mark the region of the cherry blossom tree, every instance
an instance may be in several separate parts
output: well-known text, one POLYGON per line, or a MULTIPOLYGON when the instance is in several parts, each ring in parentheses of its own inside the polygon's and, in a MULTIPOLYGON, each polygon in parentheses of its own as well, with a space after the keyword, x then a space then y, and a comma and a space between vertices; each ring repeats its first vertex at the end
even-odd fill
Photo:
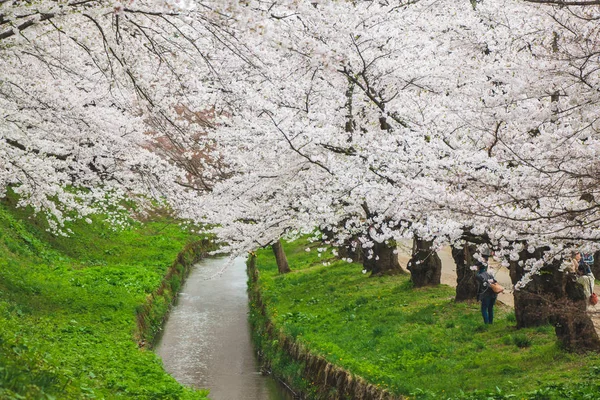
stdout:
MULTIPOLYGON (((539 255, 522 261, 524 269, 517 288, 524 288, 542 268, 559 268, 568 248, 579 247, 593 250, 597 245, 595 179, 596 150, 594 61, 595 19, 522 1, 498 1, 480 2, 431 2, 292 4, 247 2, 229 16, 240 30, 230 31, 239 38, 248 31, 257 33, 243 37, 256 61, 226 72, 236 88, 231 93, 236 110, 215 133, 216 142, 229 144, 230 157, 237 157, 237 179, 217 187, 214 208, 219 211, 232 191, 234 205, 218 232, 229 238, 242 237, 241 248, 268 234, 270 242, 283 235, 293 235, 318 228, 333 234, 332 242, 340 244, 357 237, 363 248, 415 235, 435 247, 448 242, 464 246, 470 237, 483 237, 507 259, 518 261, 524 248, 539 255), (252 190, 235 191, 241 183, 252 190), (250 204, 252 218, 245 219, 250 204)), ((558 269, 554 292, 568 299, 558 277, 565 275, 558 269)))
POLYGON ((13 0, 0 2, 0 178, 0 194, 9 187, 19 195, 20 203, 46 213, 53 228, 59 230, 65 220, 99 211, 108 212, 121 205, 122 198, 142 204, 152 199, 182 204, 189 195, 186 188, 205 189, 206 183, 199 178, 208 172, 214 176, 214 169, 195 170, 194 180, 180 160, 191 160, 210 143, 197 134, 201 127, 198 121, 182 118, 181 109, 197 111, 213 109, 215 93, 222 89, 206 80, 213 73, 211 61, 205 51, 217 36, 210 26, 210 9, 200 9, 208 6, 157 1, 133 1, 126 4, 115 1, 45 1, 29 2, 13 0), (178 158, 164 156, 167 149, 179 148, 178 158))
POLYGON ((183 3, 135 1, 126 5, 108 1, 60 2, 45 0, 34 3, 3 0, 0 4, 0 136, 0 189, 10 187, 21 195, 22 202, 53 214, 59 226, 70 209, 84 215, 123 198, 167 200, 182 217, 211 224, 232 252, 243 252, 310 232, 336 246, 354 244, 364 252, 364 266, 375 274, 397 270, 389 261, 396 241, 412 237, 425 246, 413 256, 412 273, 427 278, 423 284, 435 283, 437 263, 423 263, 435 248, 448 243, 460 249, 474 243, 491 245, 507 265, 514 263, 516 289, 525 291, 528 285, 552 293, 551 301, 567 305, 568 313, 548 309, 548 319, 556 323, 563 343, 597 349, 600 345, 578 292, 562 268, 571 248, 591 252, 600 249, 598 158, 598 9, 595 2, 536 0, 428 0, 304 2, 234 1, 183 3), (195 116, 210 114, 210 123, 195 116))

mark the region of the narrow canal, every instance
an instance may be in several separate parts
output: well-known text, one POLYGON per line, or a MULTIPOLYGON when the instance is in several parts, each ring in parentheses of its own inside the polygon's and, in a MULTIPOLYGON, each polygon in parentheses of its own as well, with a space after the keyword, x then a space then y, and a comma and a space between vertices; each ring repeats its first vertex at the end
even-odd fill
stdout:
POLYGON ((193 268, 180 293, 178 303, 171 312, 160 341, 155 352, 162 358, 165 369, 182 384, 198 388, 210 388, 209 397, 214 400, 289 400, 294 398, 283 387, 270 377, 263 376, 251 341, 248 317, 247 278, 244 259, 238 258, 232 262, 225 258, 205 259, 193 268))

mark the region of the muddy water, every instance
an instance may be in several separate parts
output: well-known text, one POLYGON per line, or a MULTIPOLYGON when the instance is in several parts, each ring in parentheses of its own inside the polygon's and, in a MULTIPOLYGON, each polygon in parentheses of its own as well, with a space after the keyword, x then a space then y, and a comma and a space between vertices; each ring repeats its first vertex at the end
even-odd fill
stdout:
POLYGON ((162 358, 165 369, 182 384, 198 388, 210 388, 209 397, 214 400, 292 400, 292 395, 270 377, 263 376, 252 345, 248 320, 247 276, 245 270, 245 260, 241 258, 231 261, 223 259, 206 259, 193 268, 180 294, 178 303, 172 311, 167 322, 161 339, 155 351, 162 358))

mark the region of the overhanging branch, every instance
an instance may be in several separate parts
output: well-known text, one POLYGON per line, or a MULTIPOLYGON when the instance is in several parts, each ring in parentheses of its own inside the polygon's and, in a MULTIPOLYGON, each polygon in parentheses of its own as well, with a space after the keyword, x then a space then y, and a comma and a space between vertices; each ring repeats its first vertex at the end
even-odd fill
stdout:
POLYGON ((576 1, 554 0, 523 0, 526 2, 540 4, 545 4, 563 6, 583 6, 600 5, 600 0, 588 0, 576 1))

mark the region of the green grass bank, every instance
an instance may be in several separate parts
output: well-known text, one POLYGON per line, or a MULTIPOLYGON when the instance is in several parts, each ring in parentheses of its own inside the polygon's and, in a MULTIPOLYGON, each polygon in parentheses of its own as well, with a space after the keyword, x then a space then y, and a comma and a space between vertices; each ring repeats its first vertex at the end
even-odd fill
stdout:
POLYGON ((251 319, 255 327, 254 339, 276 375, 289 381, 308 398, 343 399, 356 394, 357 386, 365 397, 432 399, 600 399, 600 354, 569 354, 558 346, 552 326, 516 330, 514 312, 508 307, 497 307, 494 325, 483 325, 478 303, 457 303, 453 301, 454 289, 447 286, 414 289, 408 276, 373 278, 361 273, 362 266, 337 260, 328 250, 319 254, 317 245, 302 240, 284 244, 292 272, 279 276, 272 252, 265 249, 257 252, 255 282, 251 283, 251 319), (380 391, 368 394, 373 386, 380 391))
POLYGON ((9 198, 0 202, 0 399, 206 399, 207 392, 183 387, 164 371, 158 356, 141 345, 153 342, 169 306, 191 262, 205 250, 196 244, 200 238, 193 236, 169 217, 157 215, 144 222, 119 231, 114 230, 100 218, 94 218, 93 225, 80 222, 72 224, 73 236, 66 238, 49 235, 42 220, 32 217, 28 211, 14 208, 14 201, 9 198))

